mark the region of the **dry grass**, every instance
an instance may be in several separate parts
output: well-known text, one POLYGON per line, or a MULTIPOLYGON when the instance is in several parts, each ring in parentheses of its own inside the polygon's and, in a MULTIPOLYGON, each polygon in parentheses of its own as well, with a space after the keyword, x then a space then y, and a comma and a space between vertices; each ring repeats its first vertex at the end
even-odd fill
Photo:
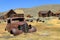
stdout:
POLYGON ((6 23, 2 22, 1 24, 0 22, 0 40, 60 40, 60 27, 58 26, 60 26, 59 22, 60 22, 58 19, 51 19, 51 20, 44 22, 46 23, 38 22, 39 23, 35 22, 27 22, 30 24, 36 27, 37 28, 37 32, 24 34, 24 33, 17 36, 14 36, 9 33, 6 31, 4 31, 5 27, 6 27, 6 23), (48 25, 51 24, 53 25, 48 25))

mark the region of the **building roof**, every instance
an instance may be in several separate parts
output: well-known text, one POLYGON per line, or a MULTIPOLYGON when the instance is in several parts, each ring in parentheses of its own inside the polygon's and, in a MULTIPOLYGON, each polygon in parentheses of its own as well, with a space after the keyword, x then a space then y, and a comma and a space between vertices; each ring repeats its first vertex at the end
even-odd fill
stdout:
POLYGON ((43 14, 52 13, 54 13, 50 10, 48 11, 40 11, 39 13, 43 14))
POLYGON ((16 15, 16 12, 12 9, 8 11, 3 13, 3 15, 5 15, 9 13, 15 13, 16 15))
POLYGON ((24 11, 22 10, 13 10, 18 14, 24 14, 24 11))
POLYGON ((40 11, 41 14, 45 14, 49 12, 47 11, 40 11))
POLYGON ((22 10, 14 10, 12 9, 8 11, 3 13, 3 15, 4 15, 12 11, 16 13, 17 14, 24 14, 24 11, 22 10))

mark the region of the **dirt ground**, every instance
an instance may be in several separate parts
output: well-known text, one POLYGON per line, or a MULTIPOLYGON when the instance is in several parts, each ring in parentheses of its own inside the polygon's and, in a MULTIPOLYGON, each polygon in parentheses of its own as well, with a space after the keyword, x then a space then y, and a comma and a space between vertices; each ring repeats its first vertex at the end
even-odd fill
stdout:
POLYGON ((17 36, 14 36, 6 31, 5 32, 6 23, 4 22, 0 23, 0 40, 60 40, 60 20, 56 19, 53 19, 49 20, 45 20, 44 24, 43 22, 34 22, 36 21, 32 22, 28 22, 28 24, 30 24, 36 27, 37 31, 33 33, 29 33, 25 34, 23 33, 17 36))

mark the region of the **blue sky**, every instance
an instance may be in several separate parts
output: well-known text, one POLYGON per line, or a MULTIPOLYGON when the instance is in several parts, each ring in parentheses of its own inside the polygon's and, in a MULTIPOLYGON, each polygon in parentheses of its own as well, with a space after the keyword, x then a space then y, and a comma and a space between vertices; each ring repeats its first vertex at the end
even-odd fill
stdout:
POLYGON ((60 4, 60 0, 0 0, 0 12, 3 12, 11 9, 22 8, 31 8, 37 6, 45 5, 52 4, 60 4))

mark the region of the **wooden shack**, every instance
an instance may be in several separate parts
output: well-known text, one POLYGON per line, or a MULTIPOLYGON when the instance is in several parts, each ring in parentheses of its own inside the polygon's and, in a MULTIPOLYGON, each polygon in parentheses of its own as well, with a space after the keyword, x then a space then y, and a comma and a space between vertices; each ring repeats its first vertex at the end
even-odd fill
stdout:
POLYGON ((7 18, 18 17, 24 17, 24 14, 23 13, 19 11, 19 14, 18 11, 16 11, 11 9, 10 11, 4 14, 4 18, 6 19, 7 18))
POLYGON ((53 15, 53 16, 58 17, 60 17, 60 12, 59 11, 54 14, 53 15))
POLYGON ((11 17, 15 14, 17 13, 13 11, 15 10, 13 10, 11 8, 11 10, 4 14, 4 17, 5 19, 11 17))
POLYGON ((29 13, 26 17, 30 18, 34 16, 31 15, 29 13))
POLYGON ((53 11, 52 13, 49 9, 49 11, 39 11, 38 16, 41 17, 49 17, 53 15, 53 11))
POLYGON ((16 14, 15 16, 22 17, 26 16, 25 15, 23 10, 21 9, 22 10, 18 9, 20 10, 13 10, 17 13, 16 14))
POLYGON ((24 14, 15 14, 11 17, 24 17, 24 14))

